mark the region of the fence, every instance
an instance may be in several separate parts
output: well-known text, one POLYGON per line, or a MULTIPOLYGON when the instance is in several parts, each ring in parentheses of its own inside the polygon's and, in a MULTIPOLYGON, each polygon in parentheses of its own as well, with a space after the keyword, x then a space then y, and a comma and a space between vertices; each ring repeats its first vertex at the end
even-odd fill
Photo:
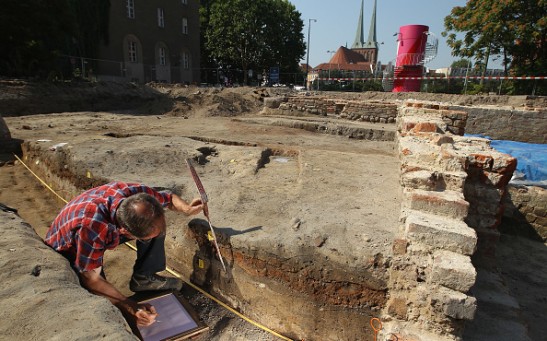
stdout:
MULTIPOLYGON (((248 71, 246 78, 243 70, 235 68, 200 68, 185 70, 178 66, 161 66, 148 64, 87 58, 63 55, 58 58, 55 70, 51 71, 48 78, 52 80, 58 80, 81 79, 89 81, 96 81, 100 80, 143 83, 154 82, 195 84, 210 85, 236 86, 246 84, 252 86, 271 86, 267 71, 248 71)), ((422 80, 421 92, 451 93, 455 94, 470 93, 522 94, 531 95, 547 95, 547 76, 504 76, 502 70, 487 70, 485 76, 479 75, 474 70, 462 68, 446 69, 446 73, 431 74, 418 77, 398 77, 398 79, 422 80)), ((352 71, 333 69, 310 73, 310 89, 318 90, 355 91, 389 91, 394 79, 393 74, 360 70, 352 71)), ((280 84, 289 86, 296 85, 303 85, 305 75, 301 73, 286 73, 280 72, 280 84)))
MULTIPOLYGON (((172 65, 160 65, 140 63, 127 63, 127 62, 63 55, 57 58, 55 65, 55 70, 49 73, 49 80, 63 80, 80 79, 90 81, 96 81, 100 80, 143 83, 152 82, 176 83, 233 86, 240 85, 263 86, 274 85, 269 83, 269 73, 265 70, 259 72, 252 70, 247 70, 247 78, 243 69, 233 68, 202 68, 186 69, 172 65)), ((302 85, 304 81, 304 73, 295 73, 281 72, 279 76, 279 83, 290 85, 302 85)))
POLYGON ((139 63, 130 63, 121 61, 87 58, 63 55, 57 59, 55 70, 50 72, 48 78, 51 80, 63 80, 80 79, 88 81, 97 81, 101 80, 106 81, 131 82, 142 83, 153 82, 176 83, 183 83, 188 84, 196 82, 194 80, 199 78, 199 69, 190 69, 175 65, 162 65, 139 63))
POLYGON ((464 94, 486 93, 507 94, 547 95, 547 76, 473 76, 432 76, 410 77, 378 76, 370 74, 366 77, 314 77, 310 89, 321 90, 354 91, 391 91, 394 79, 405 80, 421 80, 421 92, 464 94))

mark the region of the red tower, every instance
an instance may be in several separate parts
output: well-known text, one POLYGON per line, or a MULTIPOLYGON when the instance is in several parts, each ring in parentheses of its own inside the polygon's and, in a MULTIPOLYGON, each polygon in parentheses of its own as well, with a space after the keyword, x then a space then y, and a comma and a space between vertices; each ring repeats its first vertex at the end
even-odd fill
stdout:
POLYGON ((398 35, 398 46, 396 62, 394 73, 394 81, 393 92, 415 92, 420 91, 421 81, 420 77, 422 77, 424 70, 424 64, 426 60, 426 49, 429 33, 429 27, 424 25, 408 25, 401 26, 398 35), (405 77, 415 77, 418 79, 405 79, 405 77))

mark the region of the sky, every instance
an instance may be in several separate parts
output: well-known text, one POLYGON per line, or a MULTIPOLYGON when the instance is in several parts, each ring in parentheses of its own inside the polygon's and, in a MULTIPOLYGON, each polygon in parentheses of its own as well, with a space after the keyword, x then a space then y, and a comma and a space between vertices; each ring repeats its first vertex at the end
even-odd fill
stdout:
MULTIPOLYGON (((466 0, 377 0, 377 40, 379 44, 379 55, 378 60, 385 64, 395 59, 397 48, 396 35, 400 26, 416 24, 429 26, 429 31, 435 35, 439 41, 437 57, 424 66, 432 69, 449 67, 454 60, 458 60, 461 58, 451 56, 451 51, 441 33, 444 29, 444 20, 454 6, 465 6, 466 0)), ((361 6, 361 0, 289 0, 301 14, 304 25, 304 39, 307 44, 309 19, 316 19, 316 22, 311 21, 309 63, 312 68, 331 59, 332 54, 326 51, 335 51, 341 46, 351 47, 355 39, 361 6)), ((365 42, 368 37, 374 0, 364 0, 364 30, 365 42)), ((489 63, 489 68, 498 68, 498 65, 489 63)), ((306 63, 306 54, 301 62, 306 63)))

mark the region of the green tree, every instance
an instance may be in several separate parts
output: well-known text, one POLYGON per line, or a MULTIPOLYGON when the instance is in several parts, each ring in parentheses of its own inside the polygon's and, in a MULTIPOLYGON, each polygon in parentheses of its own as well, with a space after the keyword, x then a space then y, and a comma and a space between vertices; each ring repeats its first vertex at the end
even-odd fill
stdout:
POLYGON ((108 30, 108 14, 110 6, 110 0, 3 0, 0 14, 0 74, 10 76, 45 76, 55 68, 59 56, 65 54, 92 58, 95 54, 100 40, 106 41, 108 30))
POLYGON ((67 35, 74 29, 75 19, 71 13, 68 0, 53 0, 49 1, 31 0, 4 0, 2 4, 2 9, 0 13, 0 57, 0 74, 11 76, 34 75, 47 65, 51 65, 56 55, 60 53, 67 45, 67 35))
POLYGON ((455 61, 451 64, 451 68, 470 68, 472 65, 471 61, 468 59, 460 59, 455 61))
POLYGON ((282 73, 298 72, 299 62, 305 53, 305 45, 302 32, 303 24, 300 14, 288 0, 263 0, 259 1, 247 0, 206 0, 207 7, 202 6, 202 24, 208 15, 208 22, 203 25, 204 30, 205 52, 210 55, 204 58, 215 62, 217 66, 238 65, 243 70, 244 82, 247 83, 247 73, 249 69, 261 72, 272 66, 279 66, 282 73))
POLYGON ((450 15, 446 17, 444 22, 446 31, 442 32, 443 36, 447 37, 447 43, 452 49, 452 55, 476 59, 476 63, 484 72, 487 67, 488 59, 492 56, 501 57, 506 73, 510 68, 513 75, 543 75, 546 68, 547 0, 526 1, 516 0, 469 0, 464 7, 458 6, 453 8, 450 15), (463 38, 457 36, 458 31, 464 33, 463 38))
POLYGON ((103 42, 108 45, 109 16, 110 8, 110 0, 70 0, 73 14, 77 21, 77 25, 72 33, 77 49, 76 53, 80 56, 91 58, 97 57, 99 44, 103 42))
POLYGON ((206 42, 206 34, 209 30, 209 25, 211 13, 211 8, 215 0, 200 0, 200 44, 201 56, 200 60, 201 68, 201 80, 209 83, 213 80, 210 78, 212 70, 217 68, 218 66, 216 62, 208 48, 206 42))

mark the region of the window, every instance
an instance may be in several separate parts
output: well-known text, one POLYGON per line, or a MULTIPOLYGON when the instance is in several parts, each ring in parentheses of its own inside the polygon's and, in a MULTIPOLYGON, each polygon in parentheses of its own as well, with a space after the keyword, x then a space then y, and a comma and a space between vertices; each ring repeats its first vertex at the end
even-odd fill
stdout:
POLYGON ((189 69, 189 56, 187 52, 183 52, 182 55, 182 65, 184 69, 189 69))
POLYGON ((166 51, 164 47, 160 47, 158 52, 159 56, 159 64, 163 66, 167 65, 166 64, 166 51))
POLYGON ((128 44, 128 53, 129 61, 132 62, 137 62, 137 43, 134 41, 129 41, 128 44))
POLYGON ((126 6, 127 10, 127 17, 133 19, 135 18, 135 11, 134 0, 127 0, 126 6))
POLYGON ((164 19, 164 12, 162 8, 157 8, 158 26, 163 28, 165 26, 164 19))
POLYGON ((188 34, 188 22, 187 18, 182 18, 182 33, 184 34, 188 34))

